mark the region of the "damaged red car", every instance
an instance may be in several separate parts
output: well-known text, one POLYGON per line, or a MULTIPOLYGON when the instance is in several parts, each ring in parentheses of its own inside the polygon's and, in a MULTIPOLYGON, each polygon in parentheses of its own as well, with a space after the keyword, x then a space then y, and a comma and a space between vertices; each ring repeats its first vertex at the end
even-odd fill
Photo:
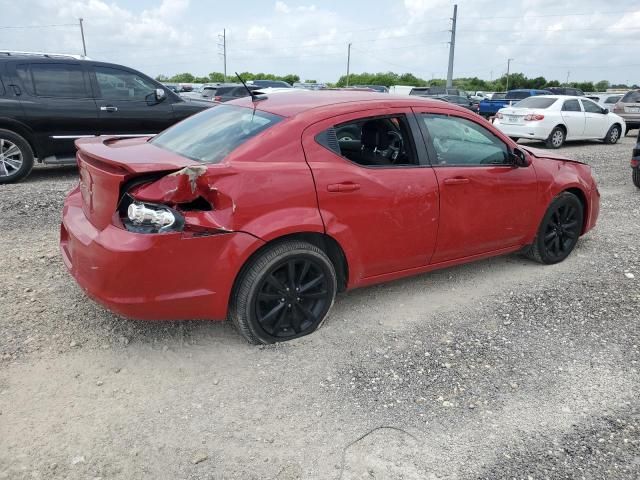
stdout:
POLYGON ((90 297, 123 316, 145 320, 230 319, 251 343, 271 343, 309 334, 322 324, 338 292, 502 254, 521 251, 541 263, 550 264, 566 259, 582 235, 595 226, 599 210, 599 193, 588 166, 550 152, 516 144, 484 120, 459 106, 417 97, 399 97, 366 92, 328 91, 296 91, 244 98, 206 110, 151 138, 124 139, 109 137, 77 140, 80 183, 65 200, 60 242, 64 262, 75 279, 90 297))

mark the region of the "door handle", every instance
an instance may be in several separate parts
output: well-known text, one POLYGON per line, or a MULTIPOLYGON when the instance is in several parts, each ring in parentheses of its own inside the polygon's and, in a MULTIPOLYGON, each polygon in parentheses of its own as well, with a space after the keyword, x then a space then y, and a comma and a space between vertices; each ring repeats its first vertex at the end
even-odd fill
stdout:
POLYGON ((453 178, 448 178, 444 180, 444 184, 447 185, 455 185, 466 184, 470 183, 470 179, 463 177, 457 177, 453 178))
POLYGON ((8 86, 11 86, 14 92, 14 93, 16 96, 20 96, 21 94, 21 90, 18 85, 12 84, 8 86))
POLYGON ((110 106, 110 105, 108 106, 101 106, 100 109, 101 111, 114 112, 118 111, 118 108, 114 106, 110 106))
POLYGON ((348 182, 342 182, 344 183, 331 184, 327 185, 327 190, 330 192, 350 192, 355 191, 360 189, 360 185, 356 183, 348 182))

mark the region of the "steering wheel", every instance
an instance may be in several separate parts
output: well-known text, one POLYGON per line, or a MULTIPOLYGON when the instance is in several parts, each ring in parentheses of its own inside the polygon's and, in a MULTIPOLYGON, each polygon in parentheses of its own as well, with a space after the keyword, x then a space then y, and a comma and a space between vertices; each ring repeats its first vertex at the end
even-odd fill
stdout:
POLYGON ((390 145, 383 153, 383 156, 389 160, 392 164, 396 162, 404 149, 404 142, 402 136, 398 131, 391 130, 386 133, 392 138, 390 145))

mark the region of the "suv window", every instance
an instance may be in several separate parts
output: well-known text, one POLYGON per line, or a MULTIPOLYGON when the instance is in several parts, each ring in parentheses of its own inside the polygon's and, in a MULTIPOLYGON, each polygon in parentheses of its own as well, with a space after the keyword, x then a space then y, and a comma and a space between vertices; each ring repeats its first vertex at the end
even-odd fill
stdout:
POLYGON ((421 114, 420 118, 428 132, 430 141, 437 156, 437 165, 448 166, 501 165, 509 163, 508 149, 506 144, 487 129, 467 119, 451 116, 432 114, 421 114))
POLYGON ((94 68, 101 98, 108 100, 143 100, 156 89, 156 85, 144 78, 132 72, 107 67, 95 66, 94 68))
POLYGON ((640 103, 640 91, 631 91, 629 92, 628 92, 622 97, 621 101, 627 103, 640 103))
POLYGON ((2 80, 1 76, 0 79, 0 95, 4 95, 5 94, 5 90, 2 80))
POLYGON ((218 163, 239 146, 282 120, 282 117, 266 112, 228 105, 220 105, 188 118, 154 137, 151 141, 154 145, 199 162, 210 164, 218 163))
POLYGON ((345 123, 339 124, 323 132, 316 137, 316 141, 346 159, 361 166, 374 167, 389 167, 414 166, 419 164, 412 140, 412 134, 406 116, 402 115, 362 118, 345 123))
POLYGON ((578 100, 574 99, 570 100, 566 100, 563 105, 562 110, 563 111, 567 111, 580 112, 582 111, 578 100))
POLYGON ((586 113, 601 113, 603 108, 593 102, 588 100, 582 100, 582 103, 586 113))
POLYGON ((82 67, 74 64, 37 63, 29 65, 20 65, 18 68, 18 73, 25 86, 29 92, 38 96, 51 97, 74 98, 86 98, 91 96, 87 85, 82 67))

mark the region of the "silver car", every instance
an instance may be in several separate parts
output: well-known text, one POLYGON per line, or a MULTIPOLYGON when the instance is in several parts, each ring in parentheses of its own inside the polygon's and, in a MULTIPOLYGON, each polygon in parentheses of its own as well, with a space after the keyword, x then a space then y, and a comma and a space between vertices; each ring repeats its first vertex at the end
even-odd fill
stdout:
POLYGON ((632 129, 640 128, 640 90, 633 90, 628 92, 618 101, 614 107, 613 112, 621 116, 626 121, 626 132, 632 129))

